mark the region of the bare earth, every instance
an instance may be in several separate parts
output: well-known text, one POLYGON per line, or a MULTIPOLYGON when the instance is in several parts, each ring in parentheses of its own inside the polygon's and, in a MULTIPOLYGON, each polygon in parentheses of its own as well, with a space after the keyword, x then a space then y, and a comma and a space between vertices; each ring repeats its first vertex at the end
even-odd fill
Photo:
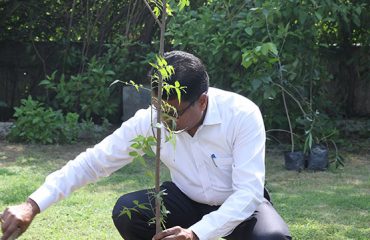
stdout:
POLYGON ((8 163, 16 161, 19 157, 27 155, 32 152, 32 154, 49 155, 51 159, 74 159, 79 153, 83 151, 87 148, 93 146, 93 144, 85 143, 79 143, 71 145, 49 145, 27 144, 21 144, 11 143, 1 140, 0 141, 0 167, 6 166, 8 163))

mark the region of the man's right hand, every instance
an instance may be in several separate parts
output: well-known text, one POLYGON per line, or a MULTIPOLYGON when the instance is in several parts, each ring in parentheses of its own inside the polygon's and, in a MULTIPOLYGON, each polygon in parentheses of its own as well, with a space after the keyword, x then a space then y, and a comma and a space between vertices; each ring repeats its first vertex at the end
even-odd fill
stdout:
POLYGON ((7 240, 14 239, 26 231, 29 226, 34 218, 40 211, 38 206, 32 199, 28 199, 25 203, 7 208, 0 216, 1 220, 1 228, 3 235, 0 240, 7 240))

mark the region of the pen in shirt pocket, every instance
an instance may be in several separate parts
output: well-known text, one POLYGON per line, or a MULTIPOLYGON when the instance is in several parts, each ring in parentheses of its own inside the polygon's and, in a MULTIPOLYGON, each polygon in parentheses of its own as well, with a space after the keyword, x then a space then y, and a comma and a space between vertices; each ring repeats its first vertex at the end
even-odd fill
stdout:
POLYGON ((218 167, 215 161, 216 157, 216 155, 215 154, 211 154, 211 158, 213 163, 215 166, 216 167, 218 167))

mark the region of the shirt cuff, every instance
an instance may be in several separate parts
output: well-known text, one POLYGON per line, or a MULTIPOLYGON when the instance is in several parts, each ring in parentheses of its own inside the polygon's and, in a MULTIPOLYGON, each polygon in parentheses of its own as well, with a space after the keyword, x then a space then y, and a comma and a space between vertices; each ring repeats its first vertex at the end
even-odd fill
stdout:
MULTIPOLYGON (((214 226, 212 226, 203 220, 201 220, 190 227, 189 229, 195 233, 198 236, 199 240, 217 240, 221 237, 224 237, 215 232, 218 231, 214 229, 214 226)), ((232 229, 229 233, 225 234, 225 236, 229 235, 232 231, 232 229)))
POLYGON ((39 207, 40 208, 40 212, 42 212, 45 210, 55 202, 52 191, 49 188, 44 185, 43 185, 39 188, 28 197, 33 200, 39 207))
POLYGON ((202 225, 202 224, 197 223, 193 225, 189 228, 189 229, 194 232, 197 236, 199 240, 205 240, 206 238, 205 239, 206 233, 207 232, 203 230, 205 230, 202 225))

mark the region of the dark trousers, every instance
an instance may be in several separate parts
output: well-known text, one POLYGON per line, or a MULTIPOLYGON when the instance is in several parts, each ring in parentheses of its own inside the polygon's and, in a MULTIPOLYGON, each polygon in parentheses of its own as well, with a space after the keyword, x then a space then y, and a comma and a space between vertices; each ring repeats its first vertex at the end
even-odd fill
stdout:
MULTIPOLYGON (((148 224, 154 217, 154 200, 147 190, 143 190, 134 192, 121 196, 114 207, 112 215, 114 223, 122 237, 126 240, 151 240, 155 233, 155 224, 148 224), (140 204, 144 204, 150 209, 140 209, 134 203, 135 199, 140 204), (130 210, 131 214, 120 214, 124 208, 134 208, 137 210, 130 210)), ((286 224, 266 198, 258 207, 252 216, 235 228, 231 234, 224 238, 230 240, 242 240, 251 239, 255 240, 259 239, 270 240, 291 239, 289 231, 286 224)), ((177 187, 173 182, 166 182, 162 184, 161 189, 166 189, 167 195, 163 196, 163 201, 166 208, 170 212, 165 220, 166 229, 176 226, 180 226, 186 228, 201 220, 202 216, 218 209, 220 206, 212 206, 196 202, 190 199, 183 193, 177 187)))

